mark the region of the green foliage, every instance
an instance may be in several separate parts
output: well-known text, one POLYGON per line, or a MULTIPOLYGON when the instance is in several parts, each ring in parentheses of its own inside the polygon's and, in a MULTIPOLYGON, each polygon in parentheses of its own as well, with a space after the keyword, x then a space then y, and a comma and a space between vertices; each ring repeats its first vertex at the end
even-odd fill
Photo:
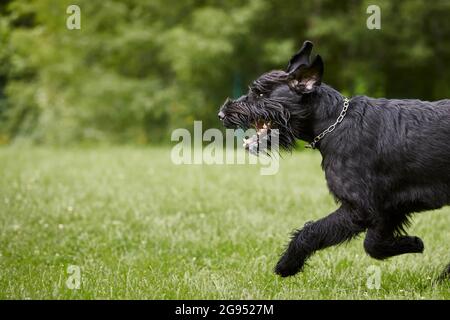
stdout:
POLYGON ((194 119, 204 120, 204 127, 219 126, 216 117, 217 109, 227 96, 235 96, 246 90, 247 84, 262 72, 285 66, 290 56, 305 39, 313 40, 325 61, 325 81, 347 95, 360 94, 379 96, 431 99, 448 98, 450 91, 450 75, 444 70, 450 59, 450 19, 450 1, 398 0, 360 0, 341 2, 326 0, 283 1, 155 0, 149 1, 127 0, 92 1, 84 0, 76 1, 81 9, 81 30, 67 30, 66 24, 68 0, 7 0, 0 5, 0 143, 22 139, 38 143, 62 144, 84 142, 128 143, 150 143, 167 142, 171 130, 178 127, 191 128, 194 119), (381 7, 381 30, 367 30, 366 25, 366 8, 373 3, 381 7))

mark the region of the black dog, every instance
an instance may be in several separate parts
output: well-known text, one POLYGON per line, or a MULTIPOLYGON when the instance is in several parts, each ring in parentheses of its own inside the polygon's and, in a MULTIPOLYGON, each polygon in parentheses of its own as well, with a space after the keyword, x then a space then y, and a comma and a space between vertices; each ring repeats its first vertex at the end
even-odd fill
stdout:
MULTIPOLYGON (((319 149, 323 158, 322 164, 329 189, 340 204, 339 209, 318 221, 306 223, 302 229, 295 232, 290 243, 275 268, 275 272, 283 277, 293 275, 300 271, 307 260, 315 251, 350 240, 363 231, 367 231, 364 243, 365 250, 372 258, 383 259, 402 254, 423 252, 424 246, 420 238, 406 235, 404 230, 412 213, 440 208, 450 203, 450 99, 431 102, 415 100, 399 100, 377 99, 361 96, 354 97, 348 100, 337 91, 322 82, 323 64, 321 57, 317 55, 311 64, 310 57, 313 43, 306 41, 298 53, 291 58, 286 71, 274 71, 264 74, 253 83, 247 94, 234 101, 228 99, 220 109, 219 117, 226 127, 247 129, 253 127, 258 131, 278 129, 280 148, 290 150, 298 139, 309 142, 311 147, 319 149)), ((250 139, 246 147, 252 150, 252 144, 258 144, 258 139, 250 139)), ((441 277, 450 277, 449 265, 441 277)))

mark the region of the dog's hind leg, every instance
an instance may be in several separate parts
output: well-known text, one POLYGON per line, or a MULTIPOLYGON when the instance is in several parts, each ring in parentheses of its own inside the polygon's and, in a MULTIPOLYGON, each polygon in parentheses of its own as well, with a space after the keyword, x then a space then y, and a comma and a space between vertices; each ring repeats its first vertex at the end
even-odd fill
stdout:
POLYGON ((283 255, 278 262, 274 271, 282 277, 291 276, 295 274, 301 270, 309 256, 310 256, 316 251, 331 246, 339 244, 354 237, 366 229, 357 222, 357 214, 353 211, 341 206, 337 211, 315 222, 306 223, 303 229, 297 231, 293 234, 292 239, 283 255))
POLYGON ((440 281, 446 280, 450 280, 450 264, 449 264, 442 273, 439 278, 440 281))
POLYGON ((367 231, 366 237, 364 241, 364 247, 366 252, 373 258, 381 260, 394 256, 409 253, 422 253, 424 249, 424 244, 420 238, 413 236, 395 236, 392 231, 377 227, 379 228, 369 228, 367 231))

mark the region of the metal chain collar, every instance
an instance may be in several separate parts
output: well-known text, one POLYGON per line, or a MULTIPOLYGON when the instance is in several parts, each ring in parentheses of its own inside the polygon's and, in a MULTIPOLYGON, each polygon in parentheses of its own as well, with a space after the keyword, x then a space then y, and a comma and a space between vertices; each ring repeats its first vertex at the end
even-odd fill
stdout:
POLYGON ((305 147, 308 148, 315 149, 317 143, 321 140, 328 134, 334 131, 337 125, 342 122, 347 113, 347 112, 349 105, 349 99, 345 97, 344 98, 343 108, 340 114, 335 123, 330 126, 324 131, 314 138, 314 139, 311 143, 306 145, 305 147))

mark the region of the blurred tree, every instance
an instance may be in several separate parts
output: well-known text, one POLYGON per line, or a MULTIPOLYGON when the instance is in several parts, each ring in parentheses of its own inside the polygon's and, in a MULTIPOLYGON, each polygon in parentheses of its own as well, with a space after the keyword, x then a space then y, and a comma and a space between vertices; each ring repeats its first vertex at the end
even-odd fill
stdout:
POLYGON ((170 130, 179 127, 191 128, 194 119, 204 120, 204 127, 219 126, 216 117, 218 107, 227 96, 235 96, 246 90, 247 84, 261 73, 273 69, 284 68, 291 54, 307 39, 314 41, 325 62, 325 81, 347 95, 362 94, 377 96, 437 99, 449 97, 450 80, 445 68, 450 58, 450 1, 440 0, 429 2, 418 0, 355 0, 343 2, 328 0, 250 0, 246 1, 230 0, 154 0, 150 1, 126 0, 93 1, 78 0, 77 4, 81 9, 81 30, 67 30, 66 24, 68 0, 8 0, 0 3, 0 143, 24 139, 39 143, 63 144, 85 142, 131 143, 155 143, 168 140, 170 130), (366 7, 374 4, 381 7, 381 30, 366 29, 366 7))
POLYGON ((3 17, 0 21, 0 45, 0 55, 0 126, 0 144, 8 143, 8 130, 3 127, 6 122, 7 100, 5 91, 9 75, 10 59, 11 53, 7 45, 3 45, 9 43, 10 32, 10 28, 9 23, 6 17, 6 8, 9 3, 7 1, 0 3, 0 17, 3 17))

